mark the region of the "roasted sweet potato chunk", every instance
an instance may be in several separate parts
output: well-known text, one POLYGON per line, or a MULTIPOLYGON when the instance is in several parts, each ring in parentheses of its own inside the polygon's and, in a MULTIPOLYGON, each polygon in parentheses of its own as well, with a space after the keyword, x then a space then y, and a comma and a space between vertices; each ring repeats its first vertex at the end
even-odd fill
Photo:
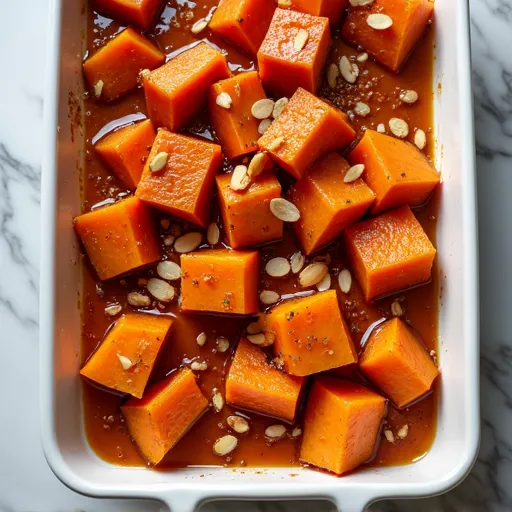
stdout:
POLYGON ((297 11, 311 14, 312 15, 325 17, 329 18, 330 23, 335 26, 339 24, 345 9, 348 5, 348 0, 291 0, 291 9, 297 11))
POLYGON ((100 12, 109 15, 116 19, 125 21, 138 26, 143 29, 147 28, 155 18, 157 14, 163 6, 163 0, 94 0, 95 8, 100 12))

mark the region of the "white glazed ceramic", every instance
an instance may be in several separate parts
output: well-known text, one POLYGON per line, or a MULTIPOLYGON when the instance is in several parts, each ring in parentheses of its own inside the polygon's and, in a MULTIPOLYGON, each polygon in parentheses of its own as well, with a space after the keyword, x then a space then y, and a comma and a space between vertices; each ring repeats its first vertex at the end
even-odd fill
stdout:
POLYGON ((80 114, 69 97, 81 98, 82 89, 81 60, 85 19, 80 0, 51 0, 47 84, 45 104, 45 124, 46 152, 43 165, 42 198, 42 244, 40 326, 41 338, 41 422, 43 446, 49 465, 64 483, 80 493, 100 497, 155 498, 167 503, 173 512, 191 512, 201 503, 215 499, 302 499, 323 498, 333 501, 341 511, 360 511, 371 502, 388 497, 417 497, 443 493, 459 483, 470 470, 477 452, 479 440, 479 401, 478 368, 479 345, 474 147, 470 65, 468 6, 466 0, 436 0, 436 83, 442 83, 442 91, 435 97, 435 129, 438 142, 438 162, 444 181, 438 233, 438 250, 443 293, 441 302, 439 360, 443 372, 437 436, 431 450, 422 460, 407 466, 364 470, 342 478, 310 470, 270 469, 259 474, 249 470, 235 474, 231 468, 185 469, 169 472, 111 466, 100 460, 89 448, 82 429, 81 385, 79 377, 80 326, 78 245, 72 227, 72 218, 80 212, 79 178, 81 161, 82 133, 76 127, 72 135, 69 114, 76 119, 80 114))

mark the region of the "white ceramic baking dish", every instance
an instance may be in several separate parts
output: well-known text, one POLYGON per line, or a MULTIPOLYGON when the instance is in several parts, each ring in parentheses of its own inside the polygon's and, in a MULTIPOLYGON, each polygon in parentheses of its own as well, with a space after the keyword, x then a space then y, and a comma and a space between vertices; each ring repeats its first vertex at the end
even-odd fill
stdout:
POLYGON ((477 453, 479 438, 479 414, 478 358, 479 354, 475 180, 468 9, 467 0, 436 0, 436 68, 435 127, 438 144, 437 160, 444 181, 438 233, 438 244, 442 294, 441 298, 439 360, 443 370, 437 436, 430 452, 417 463, 406 466, 364 470, 342 478, 310 470, 271 469, 259 473, 248 471, 234 473, 232 469, 214 468, 208 471, 192 468, 166 472, 112 466, 99 459, 88 446, 82 427, 81 386, 79 377, 80 327, 78 246, 72 227, 72 219, 80 210, 80 172, 83 135, 79 129, 72 129, 70 119, 77 120, 82 92, 81 58, 85 21, 82 0, 51 0, 45 108, 45 149, 42 190, 41 337, 41 422, 44 451, 49 464, 57 476, 69 487, 81 493, 98 497, 155 498, 167 503, 173 512, 191 512, 201 503, 216 499, 330 499, 341 511, 360 511, 371 502, 388 497, 418 497, 442 493, 459 483, 469 471, 477 453))

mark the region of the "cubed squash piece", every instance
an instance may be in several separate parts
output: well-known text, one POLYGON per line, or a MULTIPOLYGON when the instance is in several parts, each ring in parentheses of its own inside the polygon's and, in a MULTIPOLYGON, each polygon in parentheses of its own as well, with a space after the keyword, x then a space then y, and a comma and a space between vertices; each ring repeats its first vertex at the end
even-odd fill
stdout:
POLYGON ((281 185, 273 173, 266 173, 261 175, 252 182, 248 188, 242 191, 235 191, 230 187, 231 175, 223 174, 216 177, 220 206, 224 227, 229 245, 235 249, 262 244, 282 238, 283 232, 283 222, 273 215, 270 209, 270 203, 272 199, 281 197, 281 185))
POLYGON ((130 433, 142 455, 152 464, 158 464, 168 452, 192 426, 195 422, 208 408, 208 401, 201 392, 198 386, 193 372, 187 367, 177 371, 167 378, 149 387, 141 400, 131 397, 121 408, 130 433))
POLYGON ((340 475, 352 470, 370 459, 374 451, 383 419, 386 413, 386 400, 378 394, 359 384, 329 377, 317 377, 314 382, 306 407, 303 437, 300 453, 301 461, 340 475))
POLYGON ((158 261, 161 257, 161 250, 156 229, 153 220, 150 208, 137 198, 131 197, 113 204, 103 207, 81 215, 75 218, 75 228, 86 250, 88 256, 97 273, 102 281, 134 271, 158 261))
POLYGON ((181 255, 181 266, 182 270, 181 289, 182 293, 181 310, 186 311, 248 315, 258 312, 258 298, 257 294, 259 271, 259 253, 255 251, 233 251, 225 249, 218 250, 208 250, 181 255))
POLYGON ((400 208, 371 219, 350 226, 344 232, 347 251, 352 264, 367 301, 374 299, 381 296, 429 281, 436 251, 423 229, 408 206, 400 208))
POLYGON ((269 29, 257 54, 259 71, 265 88, 277 95, 291 97, 299 86, 312 93, 316 93, 321 85, 323 71, 332 40, 330 35, 329 20, 325 18, 278 8, 275 12, 269 29))
POLYGON ((131 189, 135 189, 140 179, 146 161, 156 136, 156 133, 150 120, 146 120, 141 122, 123 127, 109 134, 103 138, 96 144, 95 149, 102 158, 117 176, 131 189))
POLYGON ((355 139, 355 132, 350 124, 347 115, 303 89, 299 88, 292 97, 284 110, 265 133, 258 141, 259 146, 270 154, 277 164, 297 179, 302 178, 308 168, 319 158, 330 152, 343 149, 355 139))
POLYGON ((434 6, 434 0, 395 0, 391 2, 387 0, 375 0, 372 4, 366 7, 352 7, 349 11, 347 18, 344 23, 342 31, 343 38, 350 43, 363 48, 374 56, 377 61, 394 71, 398 71, 401 66, 409 55, 426 29, 433 14, 434 6), (391 22, 390 28, 382 29, 372 28, 372 16, 377 14, 388 16, 391 22))
POLYGON ((393 137, 370 130, 366 130, 363 137, 348 157, 352 164, 365 164, 365 170, 363 176, 364 180, 376 194, 376 200, 371 209, 373 215, 407 204, 411 206, 418 206, 425 202, 440 181, 438 173, 434 170, 420 151, 410 144, 393 137))
POLYGON ((286 371, 291 375, 306 376, 357 362, 357 355, 347 327, 341 314, 335 289, 305 297, 285 302, 272 309, 265 317, 264 322, 267 330, 275 335, 274 350, 276 356, 282 357, 286 371))
POLYGON ((145 166, 142 176, 136 191, 136 196, 145 202, 159 209, 163 210, 184 220, 205 227, 208 221, 214 184, 214 178, 222 163, 222 154, 220 146, 196 138, 177 134, 162 129, 158 132, 145 166), (155 162, 154 158, 163 153, 167 154, 166 161, 162 169, 156 172, 152 171, 151 167, 155 162))
POLYGON ((173 322, 173 318, 163 315, 139 314, 123 315, 107 333, 101 344, 86 362, 79 374, 100 385, 122 393, 126 393, 138 398, 142 397, 148 381, 159 354, 170 332, 173 322))
POLYGON ((291 376, 279 370, 268 360, 267 356, 261 349, 249 342, 246 338, 242 338, 239 343, 226 380, 226 401, 233 406, 263 414, 267 416, 276 417, 290 422, 294 420, 305 378, 291 376))
POLYGON ((187 121, 202 110, 206 103, 208 90, 213 83, 229 77, 230 73, 226 60, 223 54, 206 43, 201 43, 185 51, 144 77, 144 87, 148 114, 156 127, 164 127, 172 131, 179 131, 187 121))
POLYGON ((221 0, 208 26, 213 33, 235 45, 240 47, 253 56, 256 54, 267 32, 275 10, 275 4, 274 0, 221 0))
POLYGON ((140 72, 144 69, 153 69, 161 65, 165 59, 164 54, 159 50, 147 39, 135 30, 129 27, 116 36, 84 62, 83 69, 88 82, 93 91, 93 95, 97 98, 106 101, 111 101, 121 96, 137 86, 140 72))
POLYGON ((291 9, 296 11, 329 18, 331 25, 336 26, 340 22, 345 9, 348 5, 348 0, 291 0, 291 9))
POLYGON ((96 10, 117 20, 121 20, 138 26, 143 29, 147 29, 158 13, 161 9, 163 4, 163 0, 94 0, 95 10, 96 10))
POLYGON ((399 408, 405 407, 423 396, 430 391, 434 381, 440 373, 422 343, 412 331, 398 318, 394 318, 381 325, 373 332, 365 345, 359 364, 361 371, 399 408))
POLYGON ((349 183, 344 183, 344 178, 350 167, 346 160, 337 153, 330 153, 315 163, 304 177, 293 185, 289 192, 289 200, 294 203, 301 213, 301 218, 293 224, 294 229, 306 254, 310 254, 335 240, 345 227, 359 220, 374 201, 375 195, 362 179, 349 183))
POLYGON ((226 154, 229 159, 234 159, 252 152, 256 150, 259 137, 258 126, 261 121, 252 116, 251 109, 255 102, 266 97, 257 72, 242 73, 236 76, 219 82, 211 86, 209 93, 209 108, 212 124, 226 154), (226 95, 228 95, 231 102, 227 109, 225 101, 229 102, 226 95))

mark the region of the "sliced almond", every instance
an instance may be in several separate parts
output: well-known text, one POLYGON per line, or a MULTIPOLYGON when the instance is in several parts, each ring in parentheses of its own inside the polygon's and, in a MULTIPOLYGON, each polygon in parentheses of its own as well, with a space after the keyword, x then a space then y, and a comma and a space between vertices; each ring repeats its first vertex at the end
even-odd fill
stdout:
POLYGON ((383 123, 379 123, 376 130, 378 133, 385 133, 386 129, 384 124, 383 123))
POLYGON ((365 6, 371 5, 372 4, 374 0, 349 0, 350 5, 354 7, 365 6))
POLYGON ((197 336, 196 341, 198 346, 202 347, 206 344, 207 340, 207 336, 206 333, 202 332, 197 336))
POLYGON ((292 437, 298 437, 302 434, 302 430, 299 428, 297 427, 293 429, 292 433, 292 437))
POLYGON ((248 421, 244 418, 239 416, 233 415, 227 418, 227 422, 230 428, 231 428, 236 432, 240 434, 247 433, 250 428, 248 421))
POLYGON ((354 111, 357 115, 361 117, 365 117, 369 115, 371 111, 370 107, 365 103, 363 102, 357 102, 355 106, 354 111))
POLYGON ((280 299, 280 295, 277 293, 273 291, 269 290, 265 290, 260 293, 259 297, 261 302, 266 305, 271 305, 277 303, 280 299))
POLYGON ((281 114, 284 109, 287 105, 289 100, 285 97, 283 97, 276 101, 273 109, 272 116, 276 120, 281 114))
POLYGON ((336 87, 337 79, 340 73, 339 68, 336 64, 332 63, 328 68, 327 75, 327 81, 330 88, 335 89, 336 87))
POLYGON ((165 237, 163 241, 165 247, 170 247, 174 244, 175 238, 175 237, 171 235, 166 237, 165 237))
POLYGON ((173 281, 177 280, 181 278, 181 270, 180 266, 176 263, 171 261, 161 261, 157 266, 157 273, 161 278, 169 281, 173 281))
POLYGON ((413 90, 404 90, 400 95, 400 99, 404 102, 408 104, 412 104, 416 102, 417 101, 419 97, 417 92, 413 90))
POLYGON ((291 268, 290 264, 286 258, 280 257, 275 257, 268 261, 266 265, 265 269, 268 275, 272 277, 284 277, 289 273, 291 268))
POLYGON ((300 251, 298 251, 291 256, 290 260, 291 266, 291 270, 293 274, 298 274, 302 269, 305 263, 305 258, 300 251))
POLYGON ((220 239, 220 231, 218 225, 215 223, 210 223, 207 229, 207 241, 209 245, 213 246, 217 245, 220 239))
POLYGON ((269 160, 269 158, 266 153, 259 152, 254 155, 248 167, 248 175, 251 177, 255 177, 261 174, 265 168, 269 160))
POLYGON ((194 34, 198 34, 204 30, 207 26, 209 22, 205 19, 201 19, 196 22, 192 25, 191 32, 194 34))
POLYGON ((297 222, 300 218, 300 212, 294 204, 287 200, 283 198, 275 198, 270 201, 270 209, 274 216, 280 220, 284 222, 297 222))
POLYGON ((328 272, 328 267, 324 263, 316 262, 307 266, 299 275, 299 283, 301 287, 309 287, 314 286, 320 282, 325 276, 328 272))
POLYGON ((128 358, 122 355, 118 354, 117 355, 117 356, 124 370, 128 370, 132 367, 134 363, 128 358))
POLYGON ((261 333, 262 329, 261 324, 260 326, 259 322, 253 322, 249 324, 246 330, 249 335, 261 333))
POLYGON ((222 336, 217 338, 216 343, 218 352, 223 353, 224 353, 229 349, 230 345, 229 340, 222 336))
POLYGON ((400 439, 404 439, 407 437, 409 428, 407 424, 406 424, 402 426, 397 433, 397 437, 400 439))
POLYGON ((243 165, 237 165, 234 170, 231 176, 230 188, 235 191, 242 191, 246 189, 250 184, 251 180, 248 174, 248 170, 247 166, 243 165))
POLYGON ((216 104, 221 107, 225 109, 230 109, 232 104, 232 100, 231 96, 227 93, 226 92, 222 92, 217 96, 216 100, 216 104))
POLYGON ((162 170, 163 170, 167 163, 168 157, 169 156, 167 152, 160 152, 154 156, 150 162, 149 165, 151 172, 158 172, 162 170))
POLYGON ((265 338, 265 334, 263 333, 258 333, 256 334, 252 334, 247 336, 248 341, 249 341, 253 344, 258 346, 262 346, 264 345, 266 340, 265 338))
POLYGON ((281 136, 276 138, 268 144, 267 145, 267 150, 271 152, 276 150, 279 149, 284 142, 285 141, 284 137, 281 136))
POLYGON ((360 178, 365 169, 365 168, 364 164, 357 164, 353 166, 347 171, 347 172, 344 178, 344 182, 347 183, 352 183, 360 178))
POLYGON ((394 443, 395 439, 394 438, 393 432, 391 430, 387 429, 388 430, 384 430, 384 435, 387 441, 391 443, 394 443))
POLYGON ((142 69, 139 73, 139 75, 142 79, 147 78, 148 78, 151 72, 150 69, 144 68, 146 69, 142 69))
POLYGON ((104 84, 103 80, 98 80, 94 85, 94 93, 96 98, 100 98, 101 97, 104 85, 104 84))
POLYGON ((223 409, 225 401, 221 393, 216 390, 214 390, 212 397, 212 403, 216 412, 220 412, 223 409))
POLYGON ((400 138, 404 138, 408 136, 409 132, 409 127, 406 121, 402 119, 398 118, 391 118, 389 122, 389 127, 391 131, 396 137, 400 138))
POLYGON ((425 132, 421 129, 417 129, 414 135, 414 142, 417 147, 421 150, 423 150, 426 146, 427 141, 425 132))
POLYGON ((104 312, 106 316, 112 317, 118 315, 122 310, 122 306, 119 304, 111 304, 106 307, 105 308, 104 312))
POLYGON ((329 290, 331 286, 331 278, 330 274, 327 273, 322 280, 318 283, 317 283, 316 287, 319 292, 323 292, 329 290))
POLYGON ((254 118, 262 120, 269 118, 272 114, 275 104, 273 100, 269 99, 260 99, 254 103, 251 109, 251 112, 254 118))
POLYGON ((400 303, 396 300, 392 302, 391 307, 391 312, 394 317, 401 317, 404 313, 404 311, 400 303))
POLYGON ((347 269, 343 269, 340 273, 338 277, 338 281, 340 289, 343 293, 347 294, 350 292, 352 285, 352 277, 350 271, 347 269))
POLYGON ((127 296, 127 300, 130 305, 136 307, 149 307, 151 304, 151 300, 149 297, 138 292, 130 292, 127 296))
POLYGON ((380 13, 371 14, 367 17, 366 22, 372 29, 377 30, 385 30, 389 28, 393 25, 393 21, 388 15, 380 13))
POLYGON ((280 424, 275 424, 277 425, 272 425, 266 428, 265 432, 265 436, 271 439, 278 439, 282 437, 286 432, 286 428, 285 426, 280 424))
POLYGON ((364 52, 357 55, 356 60, 361 63, 363 63, 367 61, 369 57, 368 53, 364 52))
POLYGON ((269 129, 272 122, 270 119, 265 119, 261 121, 258 127, 258 132, 261 136, 262 135, 269 129))
POLYGON ((238 440, 235 436, 229 435, 225 435, 216 441, 213 446, 213 450, 215 454, 220 456, 224 456, 230 453, 235 450, 238 444, 238 440))
POLYGON ((175 295, 175 288, 165 281, 161 279, 152 278, 148 280, 147 289, 151 295, 161 302, 168 302, 172 301, 175 295))
POLYGON ((206 371, 208 367, 208 366, 207 362, 203 361, 204 362, 194 361, 193 361, 190 366, 191 370, 196 371, 206 371))
POLYGON ((198 248, 202 241, 202 234, 198 232, 190 232, 180 237, 175 241, 174 248, 176 252, 181 253, 188 253, 193 251, 198 248))
POLYGON ((360 71, 358 69, 354 64, 352 64, 346 56, 341 56, 339 63, 339 69, 341 74, 346 81, 351 84, 355 83, 360 71))
POLYGON ((301 51, 306 45, 309 38, 309 33, 307 30, 303 29, 299 29, 298 33, 297 34, 294 39, 294 49, 297 51, 301 51))

